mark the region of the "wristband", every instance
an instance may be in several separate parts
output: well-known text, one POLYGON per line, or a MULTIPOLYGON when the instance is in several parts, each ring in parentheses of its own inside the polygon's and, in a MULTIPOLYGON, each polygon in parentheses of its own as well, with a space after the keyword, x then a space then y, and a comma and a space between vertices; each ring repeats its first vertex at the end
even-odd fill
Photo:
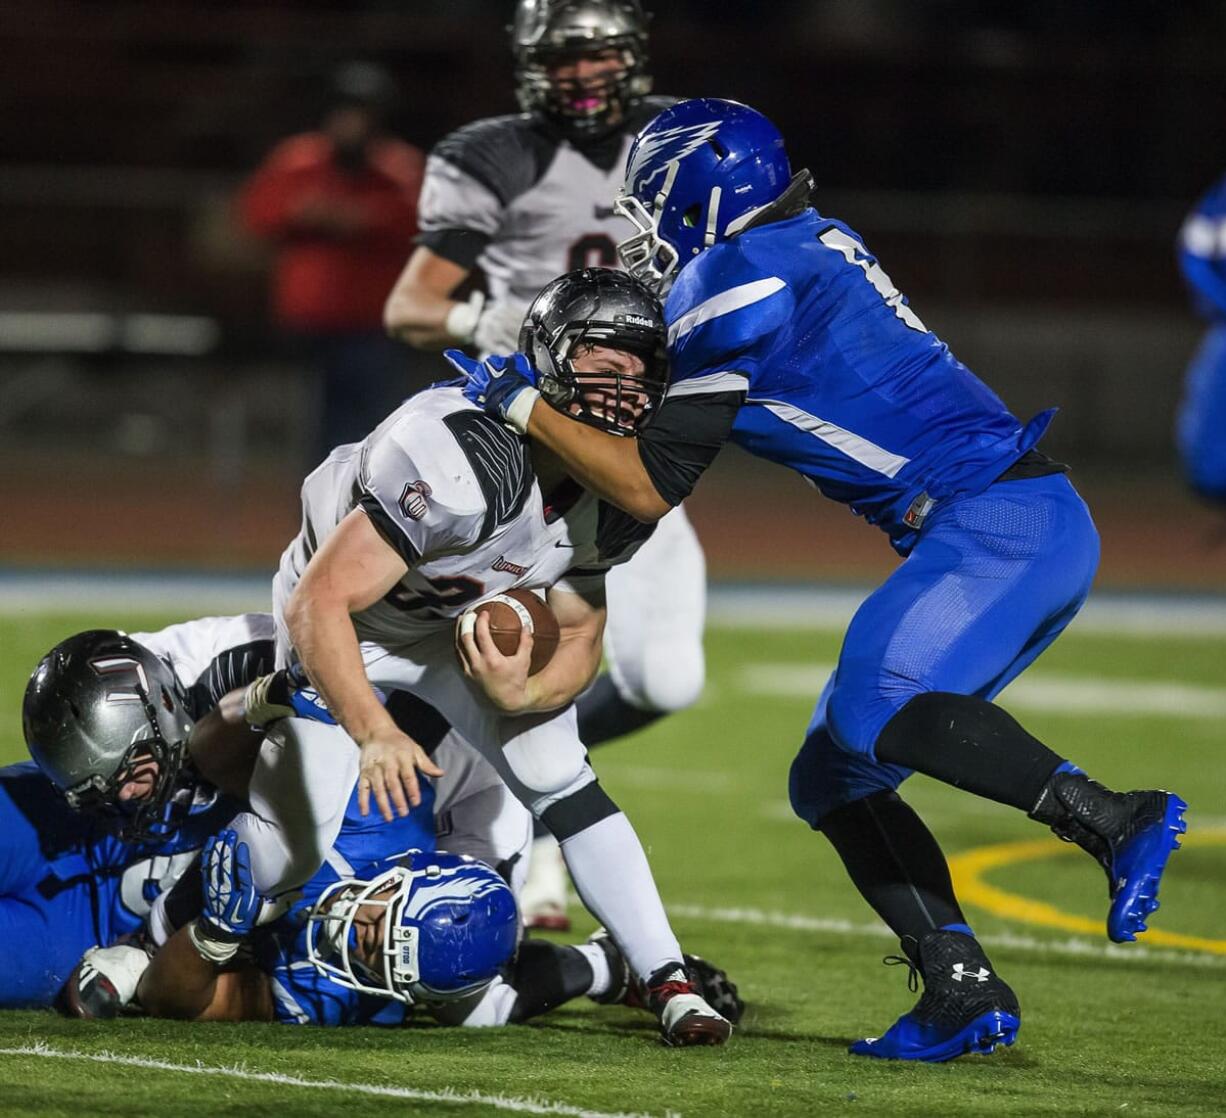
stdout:
POLYGON ((466 302, 454 304, 447 313, 444 325, 445 331, 453 338, 463 344, 471 343, 485 303, 485 294, 475 290, 466 302))
POLYGON ((526 387, 517 393, 506 411, 506 422, 520 434, 526 436, 528 432, 528 423, 531 412, 541 394, 536 388, 526 387))
POLYGON ((241 940, 215 938, 215 934, 209 931, 203 920, 197 919, 187 924, 188 936, 199 955, 206 961, 218 966, 222 966, 232 960, 236 954, 240 945, 241 940))

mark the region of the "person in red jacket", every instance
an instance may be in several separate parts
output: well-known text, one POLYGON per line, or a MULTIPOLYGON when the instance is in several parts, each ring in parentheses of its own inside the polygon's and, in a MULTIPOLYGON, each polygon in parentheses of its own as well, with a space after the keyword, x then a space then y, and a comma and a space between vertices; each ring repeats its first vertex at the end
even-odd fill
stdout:
POLYGON ((270 153, 241 190, 236 204, 241 222, 250 233, 276 246, 272 298, 274 320, 287 333, 305 340, 323 375, 322 423, 313 451, 322 457, 335 445, 363 438, 410 390, 404 351, 384 335, 381 310, 417 234, 417 203, 424 167, 424 154, 416 147, 386 134, 383 127, 395 93, 391 79, 379 66, 351 62, 336 73, 320 129, 284 139, 270 153))

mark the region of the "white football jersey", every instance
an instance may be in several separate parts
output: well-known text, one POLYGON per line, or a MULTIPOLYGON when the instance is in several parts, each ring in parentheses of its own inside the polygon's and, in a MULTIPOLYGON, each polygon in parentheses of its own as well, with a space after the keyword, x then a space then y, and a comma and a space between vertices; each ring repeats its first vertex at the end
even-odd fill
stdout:
POLYGON ((627 153, 637 131, 673 100, 652 96, 635 107, 620 130, 596 144, 578 148, 556 134, 538 116, 523 114, 484 119, 459 129, 438 143, 429 157, 419 204, 420 244, 466 268, 478 264, 487 277, 490 299, 526 305, 547 283, 562 273, 581 267, 619 267, 615 244, 634 232, 631 225, 613 212, 612 203, 622 184, 627 153))
POLYGON ((172 625, 155 632, 130 634, 131 638, 149 649, 170 666, 188 698, 188 709, 194 718, 202 717, 228 692, 274 670, 275 633, 272 615, 268 613, 250 613, 234 616, 206 617, 172 625))
POLYGON ((284 603, 317 549, 347 514, 359 507, 408 565, 408 572, 384 599, 352 616, 359 639, 393 649, 446 630, 472 603, 513 588, 544 589, 555 587, 586 595, 602 592, 606 571, 631 557, 654 527, 642 524, 569 481, 547 496, 540 491, 527 442, 465 400, 458 387, 438 387, 419 392, 388 417, 363 443, 340 446, 306 479, 302 489, 303 521, 301 532, 283 554, 273 599, 284 603))

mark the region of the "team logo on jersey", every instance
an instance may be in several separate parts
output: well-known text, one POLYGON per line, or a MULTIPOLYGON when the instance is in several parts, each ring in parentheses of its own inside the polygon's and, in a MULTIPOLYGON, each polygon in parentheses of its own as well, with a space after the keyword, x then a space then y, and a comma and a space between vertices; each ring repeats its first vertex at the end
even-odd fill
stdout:
POLYGON ((406 484, 398 503, 400 510, 405 517, 415 520, 422 520, 428 511, 427 498, 431 495, 432 491, 428 483, 418 480, 406 484))
POLYGON ((522 577, 526 576, 529 568, 509 562, 501 555, 496 558, 492 564, 494 570, 511 573, 517 577, 522 577))
POLYGON ((648 183, 663 173, 669 165, 686 157, 714 137, 720 126, 720 121, 709 121, 666 129, 640 138, 626 174, 626 182, 629 192, 641 197, 648 183))

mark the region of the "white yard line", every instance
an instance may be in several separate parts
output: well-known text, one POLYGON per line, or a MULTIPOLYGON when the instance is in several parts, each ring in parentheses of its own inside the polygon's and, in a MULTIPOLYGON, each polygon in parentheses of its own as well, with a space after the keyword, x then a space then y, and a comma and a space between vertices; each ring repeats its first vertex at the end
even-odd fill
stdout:
MULTIPOLYGON (((1060 713, 1107 713, 1120 716, 1156 715, 1187 718, 1218 718, 1226 716, 1226 688, 1171 682, 1046 674, 1032 670, 1007 687, 999 699, 1005 706, 1060 713)), ((736 677, 740 686, 751 694, 815 700, 833 670, 833 664, 817 662, 751 663, 740 670, 736 677)))
MULTIPOLYGON (((0 1056, 13 1056, 73 1060, 287 1086, 461 1106, 483 1105, 495 1109, 535 1115, 556 1115, 568 1118, 652 1118, 639 1112, 607 1112, 531 1098, 447 1089, 439 1091, 328 1080, 316 1080, 278 1073, 251 1071, 244 1067, 178 1063, 108 1052, 88 1052, 60 1049, 40 1042, 29 1046, 0 1048, 0 1056)), ((675 1112, 665 1112, 665 1118, 677 1118, 675 1112)))
MULTIPOLYGON (((976 937, 986 945, 1040 954, 1082 957, 1125 963, 1134 962, 1150 963, 1157 962, 1201 968, 1226 968, 1226 957, 1205 952, 1146 947, 1142 945, 1121 946, 1075 938, 1049 940, 1015 933, 995 933, 976 937)), ((877 939, 894 940, 893 933, 882 924, 786 913, 743 907, 713 907, 700 905, 668 904, 669 917, 698 919, 714 923, 739 924, 824 934, 869 936, 877 939)))

